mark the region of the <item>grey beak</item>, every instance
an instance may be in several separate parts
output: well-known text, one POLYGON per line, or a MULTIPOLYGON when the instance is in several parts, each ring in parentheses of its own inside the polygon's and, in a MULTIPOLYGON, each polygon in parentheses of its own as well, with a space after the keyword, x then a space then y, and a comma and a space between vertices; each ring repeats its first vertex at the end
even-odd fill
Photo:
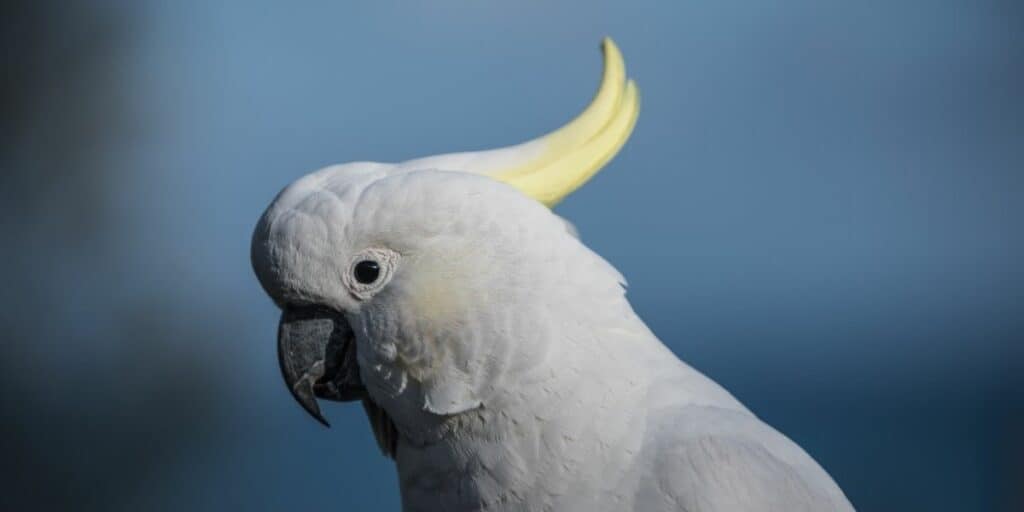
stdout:
POLYGON ((292 395, 307 412, 325 426, 329 426, 318 405, 317 398, 346 401, 364 398, 366 394, 359 375, 355 352, 355 342, 352 330, 341 313, 322 307, 314 306, 284 309, 280 322, 278 337, 278 356, 283 378, 292 395))

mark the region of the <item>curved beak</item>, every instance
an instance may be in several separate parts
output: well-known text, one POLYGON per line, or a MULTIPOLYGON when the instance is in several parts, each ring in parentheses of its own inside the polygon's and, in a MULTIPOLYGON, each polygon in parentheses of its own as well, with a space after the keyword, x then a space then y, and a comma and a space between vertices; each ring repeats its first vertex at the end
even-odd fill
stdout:
POLYGON ((321 412, 316 399, 320 398, 338 401, 349 401, 366 398, 366 392, 359 375, 353 331, 342 314, 324 307, 313 306, 284 309, 280 320, 278 336, 278 356, 283 378, 292 395, 307 412, 325 426, 330 426, 321 412))

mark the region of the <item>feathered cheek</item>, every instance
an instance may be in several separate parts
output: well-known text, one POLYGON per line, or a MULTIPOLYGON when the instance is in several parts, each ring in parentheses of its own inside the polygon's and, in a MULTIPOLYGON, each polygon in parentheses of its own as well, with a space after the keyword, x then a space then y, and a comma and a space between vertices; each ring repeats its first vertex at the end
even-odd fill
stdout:
POLYGON ((360 367, 363 377, 364 383, 371 391, 371 395, 375 391, 394 397, 406 390, 407 380, 407 375, 400 365, 396 364, 397 358, 397 349, 394 343, 384 343, 380 344, 372 344, 371 349, 358 352, 360 367))
POLYGON ((359 317, 357 335, 357 357, 364 382, 368 389, 395 396, 405 390, 407 377, 399 361, 398 332, 396 322, 388 316, 369 308, 359 317))

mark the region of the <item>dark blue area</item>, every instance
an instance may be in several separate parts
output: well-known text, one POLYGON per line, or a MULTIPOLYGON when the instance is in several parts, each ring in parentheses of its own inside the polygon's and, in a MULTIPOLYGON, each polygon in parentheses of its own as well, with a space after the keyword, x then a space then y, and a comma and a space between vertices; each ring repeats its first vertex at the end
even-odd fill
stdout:
POLYGON ((556 209, 578 227, 585 242, 624 272, 635 309, 680 357, 725 385, 757 414, 805 447, 832 474, 861 511, 1024 509, 1024 211, 1024 10, 1015 2, 995 1, 807 2, 396 3, 299 5, 209 2, 67 5, 46 1, 8 7, 0 29, 11 80, 0 90, 5 254, 0 314, 7 341, 0 382, 7 421, 0 439, 8 459, 3 503, 7 509, 184 510, 398 509, 394 467, 378 453, 360 407, 328 406, 329 431, 307 418, 281 385, 273 344, 278 314, 248 268, 249 237, 260 212, 283 185, 323 165, 355 160, 390 160, 514 144, 559 126, 586 104, 601 71, 597 44, 604 34, 616 38, 641 89, 642 111, 633 140, 601 174, 556 209))

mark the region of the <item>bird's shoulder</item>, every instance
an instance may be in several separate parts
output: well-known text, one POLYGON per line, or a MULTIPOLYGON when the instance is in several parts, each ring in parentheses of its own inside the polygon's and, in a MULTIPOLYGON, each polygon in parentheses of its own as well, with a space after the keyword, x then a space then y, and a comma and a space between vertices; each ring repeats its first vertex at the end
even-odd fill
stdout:
POLYGON ((648 476, 638 494, 638 503, 649 504, 643 510, 685 510, 689 512, 711 512, 740 510, 789 511, 853 511, 852 506, 828 474, 798 446, 747 411, 705 406, 687 406, 670 411, 663 411, 653 424, 644 445, 649 449, 648 476))

